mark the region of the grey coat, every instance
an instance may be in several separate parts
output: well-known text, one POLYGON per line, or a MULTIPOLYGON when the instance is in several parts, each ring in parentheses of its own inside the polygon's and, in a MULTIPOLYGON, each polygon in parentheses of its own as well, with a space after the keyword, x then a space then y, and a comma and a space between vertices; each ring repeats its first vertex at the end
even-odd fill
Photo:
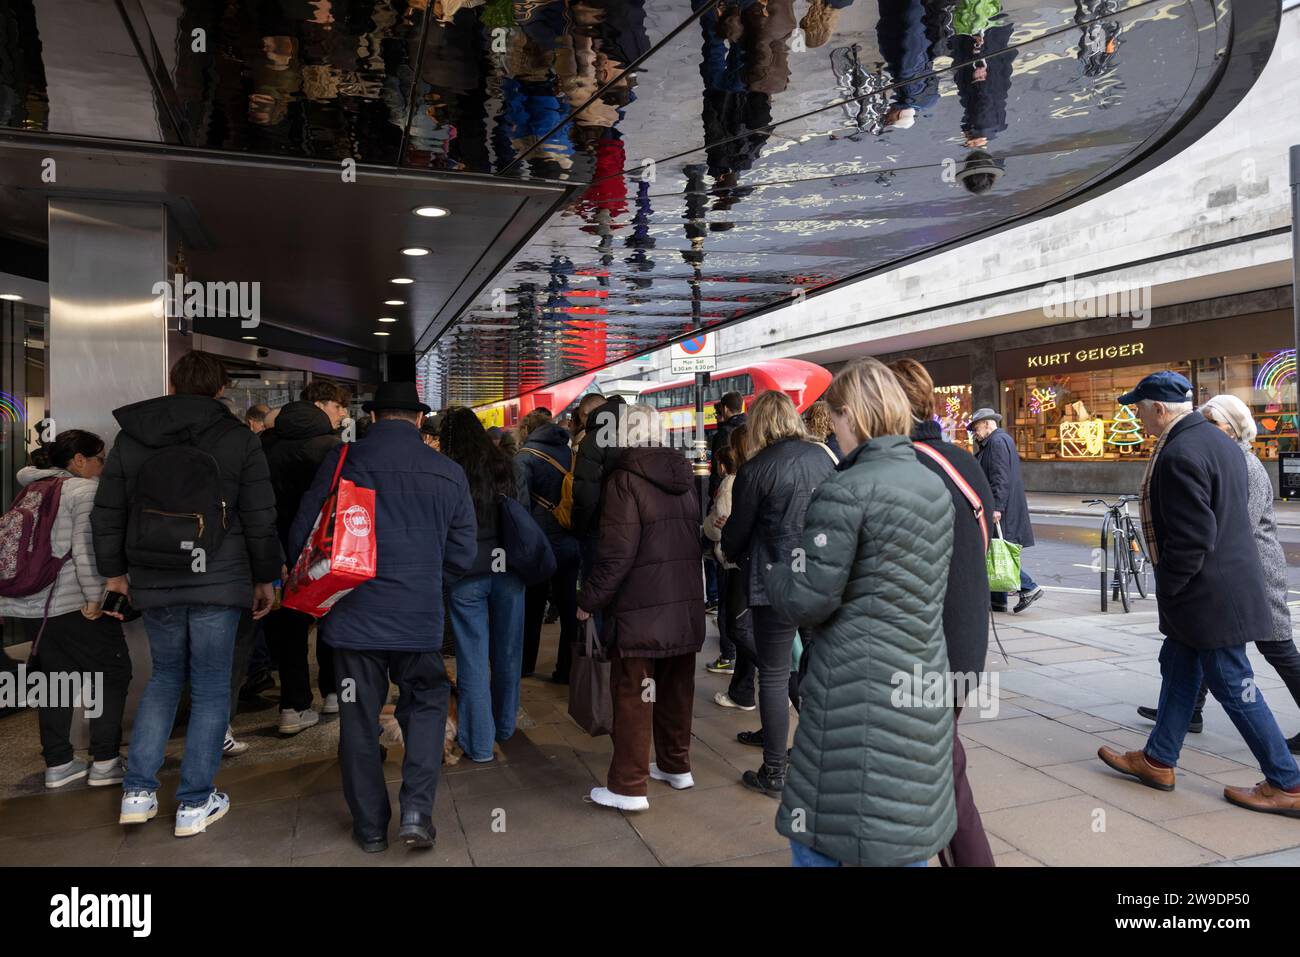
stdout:
POLYGON ((927 859, 947 845, 956 828, 952 754, 954 727, 951 701, 927 701, 922 691, 911 693, 914 668, 926 677, 945 675, 949 669, 943 626, 943 607, 953 546, 954 507, 943 481, 919 463, 907 436, 885 436, 860 445, 813 494, 802 532, 804 567, 796 571, 789 562, 772 563, 765 586, 773 610, 799 626, 807 644, 807 670, 800 683, 801 709, 776 827, 781 834, 847 865, 899 866, 927 859))
POLYGON ((1286 557, 1278 538, 1273 505, 1273 490, 1271 481, 1263 465, 1252 451, 1243 449, 1247 465, 1248 481, 1248 512, 1263 571, 1263 577, 1272 623, 1272 633, 1257 640, 1292 641, 1292 621, 1287 599, 1288 589, 1286 557))

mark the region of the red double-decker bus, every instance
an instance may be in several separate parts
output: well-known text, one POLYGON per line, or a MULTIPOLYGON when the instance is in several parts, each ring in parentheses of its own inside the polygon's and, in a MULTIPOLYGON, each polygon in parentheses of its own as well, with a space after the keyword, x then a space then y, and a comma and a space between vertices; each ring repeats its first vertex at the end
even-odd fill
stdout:
POLYGON ((546 407, 557 416, 583 393, 595 378, 595 374, 586 374, 506 400, 473 408, 485 428, 513 428, 524 417, 539 407, 546 407))
MULTIPOLYGON (((799 412, 803 412, 824 393, 833 376, 829 371, 813 363, 795 359, 772 359, 713 373, 705 393, 704 424, 707 431, 716 427, 714 404, 723 394, 734 391, 743 395, 746 410, 757 395, 770 390, 781 391, 790 397, 799 412)), ((694 378, 657 385, 642 391, 638 401, 660 411, 667 430, 695 429, 695 391, 694 378)))

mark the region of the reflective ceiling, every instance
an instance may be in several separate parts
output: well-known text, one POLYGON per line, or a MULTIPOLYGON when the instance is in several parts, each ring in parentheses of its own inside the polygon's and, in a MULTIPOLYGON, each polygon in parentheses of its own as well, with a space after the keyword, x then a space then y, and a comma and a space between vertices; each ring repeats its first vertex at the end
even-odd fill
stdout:
MULTIPOLYGON (((0 1, 0 129, 10 129, 8 152, 52 139, 83 157, 151 143, 192 159, 188 177, 158 173, 152 186, 191 209, 213 241, 192 255, 196 278, 224 278, 244 264, 285 256, 284 270, 264 309, 290 325, 366 349, 392 275, 414 277, 386 347, 425 352, 449 400, 479 402, 511 395, 652 349, 695 330, 743 318, 1093 195, 1182 149, 1226 113, 1260 73, 1277 29, 1277 0, 1075 0, 1072 4, 1011 0, 471 0, 196 0, 0 1), (372 206, 360 189, 345 201, 305 173, 275 183, 276 168, 320 170, 350 158, 367 170, 396 173, 372 206), (403 218, 405 189, 439 191, 462 204, 426 235, 403 218), (277 223, 267 228, 258 201, 234 185, 254 158, 262 165, 261 195, 277 190, 277 223), (431 247, 432 255, 405 258, 397 250, 410 242, 431 247), (205 167, 232 187, 230 200, 206 178, 205 167), (302 291, 314 271, 330 295, 302 291)), ((33 189, 26 205, 0 194, 7 236, 33 232, 33 189)), ((17 178, 0 161, 0 188, 17 178)))

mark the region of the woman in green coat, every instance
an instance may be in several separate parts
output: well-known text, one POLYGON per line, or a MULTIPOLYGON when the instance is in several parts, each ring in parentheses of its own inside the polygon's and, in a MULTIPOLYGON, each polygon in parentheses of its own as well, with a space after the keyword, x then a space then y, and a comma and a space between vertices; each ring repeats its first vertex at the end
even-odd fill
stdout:
POLYGON ((952 773, 953 725, 942 614, 953 541, 953 505, 943 481, 918 462, 908 435, 911 419, 909 402, 889 369, 868 357, 850 364, 836 376, 826 394, 839 443, 846 454, 834 475, 818 487, 806 514, 803 543, 791 564, 772 564, 765 583, 774 610, 799 626, 806 643, 801 709, 776 829, 791 840, 795 866, 921 866, 948 843, 956 828, 952 773))

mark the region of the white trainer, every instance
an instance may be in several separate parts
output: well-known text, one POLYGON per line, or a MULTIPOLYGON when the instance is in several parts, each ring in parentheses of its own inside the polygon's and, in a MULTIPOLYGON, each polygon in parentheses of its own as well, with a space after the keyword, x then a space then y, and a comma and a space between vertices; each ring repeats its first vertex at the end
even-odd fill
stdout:
POLYGON ((596 787, 590 793, 590 800, 594 803, 625 811, 637 811, 649 809, 649 803, 647 798, 643 796, 629 796, 616 794, 605 787, 596 787))
POLYGON ((693 787, 695 783, 690 772, 676 774, 665 772, 659 769, 656 763, 652 762, 649 767, 649 774, 652 779, 669 783, 672 788, 679 790, 693 787))
POLYGON ((44 775, 44 788, 49 789, 57 789, 87 777, 89 772, 89 763, 74 756, 71 760, 59 766, 47 768, 44 775))
POLYGON ((187 837, 203 833, 209 825, 225 816, 230 807, 229 797, 221 792, 213 791, 204 804, 194 807, 178 807, 174 832, 175 837, 187 837))
POLYGON ((285 735, 295 734, 315 725, 319 722, 319 714, 311 708, 301 710, 281 709, 278 729, 280 734, 285 735))
POLYGON ((323 715, 339 714, 339 702, 337 693, 331 693, 324 696, 323 703, 320 712, 323 715))
POLYGON ((223 756, 235 756, 247 752, 251 746, 246 743, 237 741, 233 735, 232 729, 228 726, 225 735, 223 743, 223 756))
POLYGON ((731 709, 737 709, 748 712, 756 710, 756 705, 745 706, 737 703, 725 692, 716 692, 713 697, 714 702, 721 707, 731 709))
POLYGON ((124 793, 121 804, 119 824, 142 824, 155 817, 158 811, 158 803, 156 793, 142 790, 135 790, 124 793))

